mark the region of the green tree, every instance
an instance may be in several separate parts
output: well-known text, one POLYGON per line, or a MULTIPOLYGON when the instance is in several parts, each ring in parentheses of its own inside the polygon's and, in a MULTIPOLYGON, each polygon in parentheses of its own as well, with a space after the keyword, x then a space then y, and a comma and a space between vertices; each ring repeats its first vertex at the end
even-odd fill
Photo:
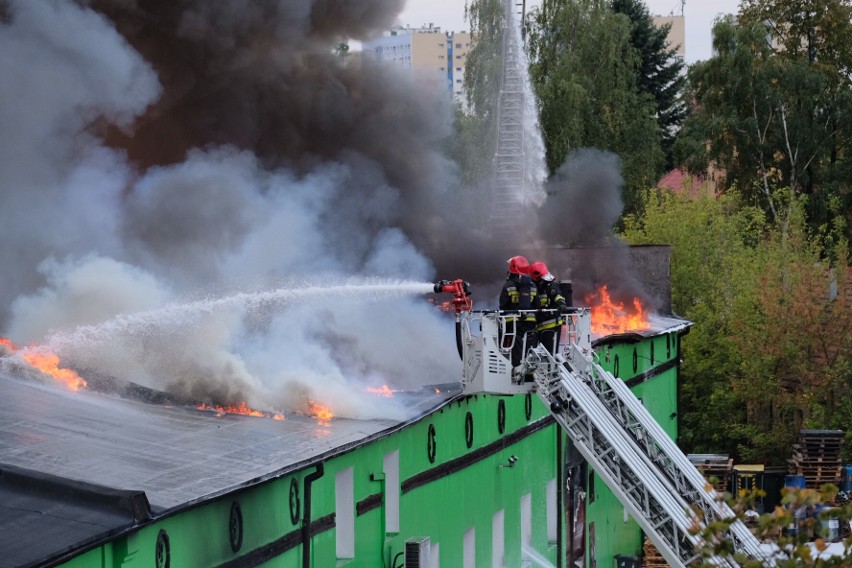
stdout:
POLYGON ((622 158, 625 183, 624 201, 627 212, 638 210, 643 192, 653 186, 662 169, 664 158, 660 143, 659 127, 655 119, 656 107, 652 97, 639 91, 637 80, 640 57, 630 42, 630 26, 627 18, 615 14, 605 0, 544 0, 529 16, 526 27, 527 44, 530 55, 530 77, 539 102, 540 118, 549 171, 553 173, 561 166, 570 151, 583 147, 593 147, 614 152, 622 158))
MULTIPOLYGON (((767 545, 764 549, 767 553, 772 553, 772 566, 779 568, 802 568, 806 567, 823 568, 849 566, 852 558, 852 537, 845 538, 840 553, 824 554, 829 546, 829 521, 834 519, 841 527, 847 526, 852 516, 852 505, 847 503, 839 507, 827 507, 837 493, 837 487, 829 484, 817 489, 783 489, 781 504, 774 509, 763 514, 757 519, 752 531, 759 540, 767 545)), ((701 554, 706 560, 700 565, 709 568, 719 565, 715 558, 733 558, 738 564, 747 568, 759 568, 766 565, 760 560, 733 553, 728 531, 734 520, 748 522, 745 511, 754 511, 756 502, 764 494, 761 490, 743 493, 727 501, 734 513, 734 517, 713 522, 700 529, 697 525, 693 533, 701 539, 701 554), (713 562, 708 560, 715 557, 713 562)), ((695 510, 696 515, 701 516, 701 511, 695 510)))
POLYGON ((852 91, 849 74, 852 33, 848 0, 821 0, 804 4, 796 0, 747 0, 737 21, 730 17, 716 22, 713 32, 717 57, 692 65, 688 74, 690 96, 695 102, 694 112, 685 120, 675 145, 675 159, 697 174, 713 165, 723 176, 722 186, 737 186, 750 203, 760 205, 782 224, 790 217, 796 195, 807 195, 808 220, 814 228, 827 224, 838 212, 849 212, 850 137, 852 133, 852 91))
POLYGON ((737 426, 747 420, 742 402, 731 389, 731 378, 738 373, 739 354, 734 343, 730 341, 734 306, 740 290, 732 272, 737 266, 751 266, 750 247, 760 240, 765 225, 760 209, 743 208, 734 193, 717 199, 707 196, 694 200, 670 192, 655 190, 644 205, 642 217, 631 216, 626 220, 623 238, 632 244, 667 243, 672 244, 671 275, 673 311, 696 323, 683 342, 684 361, 681 371, 681 388, 679 432, 680 442, 692 452, 736 454, 738 445, 746 441, 737 426))
POLYGON ((639 55, 640 61, 637 79, 638 92, 652 96, 656 104, 657 121, 660 127, 661 145, 666 157, 666 168, 670 169, 673 165, 672 151, 675 135, 686 114, 686 106, 683 99, 683 91, 685 83, 685 74, 684 63, 676 56, 677 46, 668 46, 668 34, 672 24, 657 27, 643 0, 612 0, 611 5, 614 12, 628 17, 630 21, 630 42, 639 55))
MULTIPOLYGON (((684 363, 682 367, 680 441, 691 451, 702 453, 728 453, 742 460, 776 464, 784 464, 800 428, 848 428, 852 395, 852 298, 848 293, 847 247, 843 238, 814 234, 807 229, 801 198, 789 207, 792 213, 784 226, 767 220, 761 208, 743 205, 735 191, 721 197, 692 199, 658 190, 645 205, 643 216, 627 219, 623 236, 630 243, 672 243, 672 294, 674 310, 696 324, 684 341, 684 363)), ((841 221, 833 233, 844 233, 841 221)))
POLYGON ((832 289, 846 290, 848 268, 845 244, 835 245, 832 256, 838 259, 834 265, 823 259, 823 243, 807 232, 802 203, 792 206, 793 216, 785 228, 773 227, 757 249, 751 266, 737 273, 744 285, 760 292, 745 297, 737 303, 731 323, 732 339, 740 355, 739 373, 732 377, 732 388, 744 402, 747 413, 745 426, 752 434, 752 445, 740 449, 740 454, 756 460, 780 463, 787 458, 800 428, 848 428, 848 408, 852 395, 852 298, 843 293, 832 293, 832 289))
POLYGON ((468 186, 480 186, 486 180, 490 179, 493 159, 496 148, 498 100, 502 61, 501 52, 503 31, 506 24, 505 3, 500 0, 471 0, 465 6, 465 14, 470 26, 472 41, 464 72, 465 94, 465 105, 456 109, 456 129, 458 133, 454 155, 460 166, 463 182, 468 186))

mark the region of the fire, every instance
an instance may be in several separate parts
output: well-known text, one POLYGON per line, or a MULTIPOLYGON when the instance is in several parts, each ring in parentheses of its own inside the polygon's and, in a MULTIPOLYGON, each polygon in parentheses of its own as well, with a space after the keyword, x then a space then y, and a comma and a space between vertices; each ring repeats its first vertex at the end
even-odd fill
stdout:
POLYGON ((623 302, 613 302, 610 296, 606 285, 602 285, 595 293, 587 295, 585 299, 587 304, 591 307, 591 324, 593 333, 599 335, 606 335, 625 332, 629 330, 640 330, 649 328, 648 315, 639 299, 634 296, 631 307, 626 308, 623 302))
POLYGON ((392 396, 395 391, 391 389, 386 385, 382 385, 382 388, 367 387, 368 392, 387 398, 392 396))
POLYGON ((87 382, 71 369, 60 367, 60 358, 52 351, 44 346, 32 345, 25 348, 19 348, 9 339, 0 337, 0 345, 4 346, 7 350, 18 355, 22 359, 31 366, 50 376, 71 390, 76 391, 87 387, 87 382))
POLYGON ((220 416, 226 414, 234 414, 258 417, 269 417, 275 420, 285 420, 285 415, 278 413, 272 414, 253 409, 247 406, 246 402, 243 401, 236 405, 225 406, 215 405, 201 404, 196 407, 198 410, 211 411, 215 412, 220 416))
POLYGON ((333 417, 333 413, 329 407, 317 403, 313 401, 308 401, 308 414, 316 418, 321 422, 326 422, 330 421, 333 417))

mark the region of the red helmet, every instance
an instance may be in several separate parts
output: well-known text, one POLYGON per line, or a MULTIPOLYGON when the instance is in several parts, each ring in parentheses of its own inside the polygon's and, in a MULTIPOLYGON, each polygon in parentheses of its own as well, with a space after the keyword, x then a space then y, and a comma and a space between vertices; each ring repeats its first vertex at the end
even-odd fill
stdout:
POLYGON ((554 276, 550 273, 545 263, 538 261, 529 266, 529 271, 528 273, 532 276, 533 280, 537 280, 542 279, 546 281, 550 281, 554 280, 554 276))
POLYGON ((507 260, 507 262, 509 265, 509 272, 515 274, 519 274, 523 275, 528 274, 529 267, 529 263, 527 259, 523 256, 514 256, 507 260))

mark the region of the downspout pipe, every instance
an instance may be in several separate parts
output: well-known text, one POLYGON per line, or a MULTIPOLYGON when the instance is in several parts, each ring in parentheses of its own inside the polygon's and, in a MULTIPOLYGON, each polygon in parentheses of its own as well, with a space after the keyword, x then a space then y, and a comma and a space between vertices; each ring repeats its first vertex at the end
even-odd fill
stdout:
POLYGON ((310 528, 311 522, 311 506, 312 484, 324 475, 324 462, 318 462, 315 472, 308 475, 304 478, 304 487, 303 491, 304 497, 304 513, 302 527, 302 543, 303 559, 302 564, 303 568, 310 568, 311 564, 311 532, 310 528))

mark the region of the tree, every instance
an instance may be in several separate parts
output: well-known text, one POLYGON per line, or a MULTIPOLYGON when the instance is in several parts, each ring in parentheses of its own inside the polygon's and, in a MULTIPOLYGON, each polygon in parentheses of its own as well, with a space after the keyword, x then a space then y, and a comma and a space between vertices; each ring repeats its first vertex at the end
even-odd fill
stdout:
POLYGON ((660 127, 661 145, 666 157, 666 168, 670 169, 673 165, 672 151, 675 135, 686 114, 686 106, 683 100, 683 90, 685 83, 684 63, 676 56, 677 46, 668 46, 668 34, 672 24, 657 27, 643 0, 612 0, 611 5, 614 12, 628 17, 630 21, 630 42, 639 55, 639 66, 637 78, 637 86, 640 93, 649 95, 655 100, 657 121, 660 127))
POLYGON ((842 222, 834 229, 835 236, 828 239, 807 229, 802 198, 790 207, 791 215, 784 226, 767 220, 760 208, 743 205, 735 191, 719 198, 705 197, 694 200, 665 192, 655 192, 645 205, 643 216, 628 218, 623 237, 633 244, 666 242, 672 244, 672 294, 674 310, 696 324, 684 340, 684 362, 681 375, 680 442, 696 453, 727 453, 749 462, 784 464, 800 428, 848 428, 849 410, 852 406, 852 294, 841 292, 850 290, 847 247, 842 222))
POLYGON ((796 195, 807 195, 808 219, 812 227, 824 226, 839 212, 850 211, 850 185, 847 180, 852 168, 850 145, 852 138, 852 92, 849 71, 852 60, 852 25, 848 0, 821 0, 807 3, 809 11, 797 0, 747 0, 737 21, 729 17, 717 22, 713 31, 717 57, 691 66, 688 76, 691 97, 695 102, 694 112, 686 119, 675 144, 675 159, 697 174, 714 165, 723 175, 722 186, 737 186, 750 203, 764 207, 771 216, 783 224, 791 215, 796 195))
POLYGON ((527 44, 530 55, 530 77, 539 102, 541 125, 546 148, 548 170, 553 173, 560 167, 571 150, 583 147, 595 147, 617 153, 623 160, 626 186, 624 198, 626 211, 635 211, 641 203, 641 194, 655 183, 662 168, 664 157, 660 143, 659 127, 655 119, 656 107, 652 97, 639 91, 636 77, 641 60, 630 42, 630 28, 627 18, 614 14, 605 0, 546 0, 530 12, 526 27, 527 44))
MULTIPOLYGON (((830 567, 847 567, 852 559, 852 538, 848 537, 843 541, 842 551, 830 554, 826 552, 829 546, 829 522, 833 520, 840 527, 847 526, 852 516, 852 505, 847 503, 839 507, 830 507, 826 504, 833 501, 838 492, 835 486, 828 484, 817 489, 783 489, 781 504, 774 509, 759 516, 752 531, 760 542, 765 543, 764 550, 772 555, 772 566, 777 568, 830 567)), ((701 539, 700 555, 705 559, 701 566, 709 568, 719 565, 718 558, 732 558, 739 565, 748 568, 756 568, 766 565, 760 560, 733 553, 731 540, 728 536, 731 524, 736 520, 748 523, 751 519, 746 518, 746 511, 755 511, 757 500, 764 495, 762 491, 756 490, 738 495, 732 500, 729 495, 727 501, 734 513, 733 517, 714 521, 699 529, 698 524, 692 532, 701 539)), ((695 510, 696 516, 701 517, 701 510, 695 510)))
POLYGON ((746 420, 742 402, 731 389, 731 378, 738 373, 739 354, 731 340, 731 323, 735 301, 740 292, 731 270, 738 266, 750 267, 750 247, 759 241, 764 230, 764 219, 758 209, 742 207, 734 193, 718 199, 706 196, 693 200, 684 196, 658 190, 651 193, 644 206, 642 215, 628 217, 622 237, 632 244, 667 243, 672 245, 671 278, 673 310, 695 324, 683 341, 684 361, 681 371, 681 395, 679 403, 679 441, 686 448, 695 453, 736 453, 738 445, 747 441, 736 426, 746 420))
POLYGON ((506 22, 505 3, 501 0, 470 0, 465 7, 465 14, 470 26, 472 45, 467 57, 464 75, 466 106, 456 109, 456 129, 458 134, 453 155, 460 165, 463 180, 467 186, 475 186, 490 178, 493 159, 496 147, 498 102, 502 64, 501 52, 503 32, 506 22))

